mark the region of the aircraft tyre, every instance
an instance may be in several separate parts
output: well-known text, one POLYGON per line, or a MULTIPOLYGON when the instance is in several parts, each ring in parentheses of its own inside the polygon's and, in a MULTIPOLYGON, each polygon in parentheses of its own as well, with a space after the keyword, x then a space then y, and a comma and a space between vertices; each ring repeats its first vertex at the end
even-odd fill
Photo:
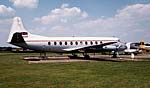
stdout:
POLYGON ((84 55, 84 59, 90 59, 90 56, 88 55, 84 55))

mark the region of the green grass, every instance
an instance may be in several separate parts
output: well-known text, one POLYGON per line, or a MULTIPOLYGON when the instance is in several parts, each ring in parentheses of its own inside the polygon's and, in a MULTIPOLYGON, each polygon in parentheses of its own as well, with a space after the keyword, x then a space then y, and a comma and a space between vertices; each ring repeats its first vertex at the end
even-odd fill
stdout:
POLYGON ((28 64, 27 61, 22 60, 23 56, 34 55, 39 55, 35 53, 31 54, 27 53, 28 54, 22 53, 0 53, 0 88, 149 88, 150 86, 150 62, 107 62, 102 61, 98 62, 82 62, 62 63, 57 63, 37 64, 28 64))

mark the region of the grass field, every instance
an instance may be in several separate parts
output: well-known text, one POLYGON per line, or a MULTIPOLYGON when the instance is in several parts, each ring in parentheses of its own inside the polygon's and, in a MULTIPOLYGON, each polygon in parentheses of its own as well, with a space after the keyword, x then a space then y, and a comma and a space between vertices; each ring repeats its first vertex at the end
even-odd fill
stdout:
POLYGON ((28 54, 22 53, 0 53, 0 88, 150 88, 150 62, 109 62, 105 61, 95 62, 82 62, 62 63, 57 63, 37 64, 28 64, 26 61, 22 60, 23 56, 32 55, 38 55, 35 53, 36 54, 32 54, 26 53, 28 54))

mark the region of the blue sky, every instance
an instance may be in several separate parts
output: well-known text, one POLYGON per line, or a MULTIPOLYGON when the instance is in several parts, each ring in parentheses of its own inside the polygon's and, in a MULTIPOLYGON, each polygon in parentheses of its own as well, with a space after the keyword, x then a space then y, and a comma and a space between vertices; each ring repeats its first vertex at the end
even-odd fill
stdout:
POLYGON ((46 36, 100 36, 115 36, 120 38, 123 42, 127 42, 131 41, 135 42, 138 41, 143 40, 147 42, 150 42, 150 34, 149 36, 150 30, 149 31, 150 25, 150 0, 0 0, 0 46, 10 46, 10 45, 6 43, 7 37, 9 33, 11 26, 13 17, 17 16, 21 17, 23 21, 25 26, 29 32, 46 36))

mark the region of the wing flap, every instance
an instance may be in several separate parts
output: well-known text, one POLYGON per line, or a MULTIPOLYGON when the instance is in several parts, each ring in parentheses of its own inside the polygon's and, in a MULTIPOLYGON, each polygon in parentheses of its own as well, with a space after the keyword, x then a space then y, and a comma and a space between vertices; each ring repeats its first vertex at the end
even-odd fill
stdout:
POLYGON ((77 47, 73 48, 67 48, 62 50, 68 51, 72 51, 79 50, 85 47, 77 47))

